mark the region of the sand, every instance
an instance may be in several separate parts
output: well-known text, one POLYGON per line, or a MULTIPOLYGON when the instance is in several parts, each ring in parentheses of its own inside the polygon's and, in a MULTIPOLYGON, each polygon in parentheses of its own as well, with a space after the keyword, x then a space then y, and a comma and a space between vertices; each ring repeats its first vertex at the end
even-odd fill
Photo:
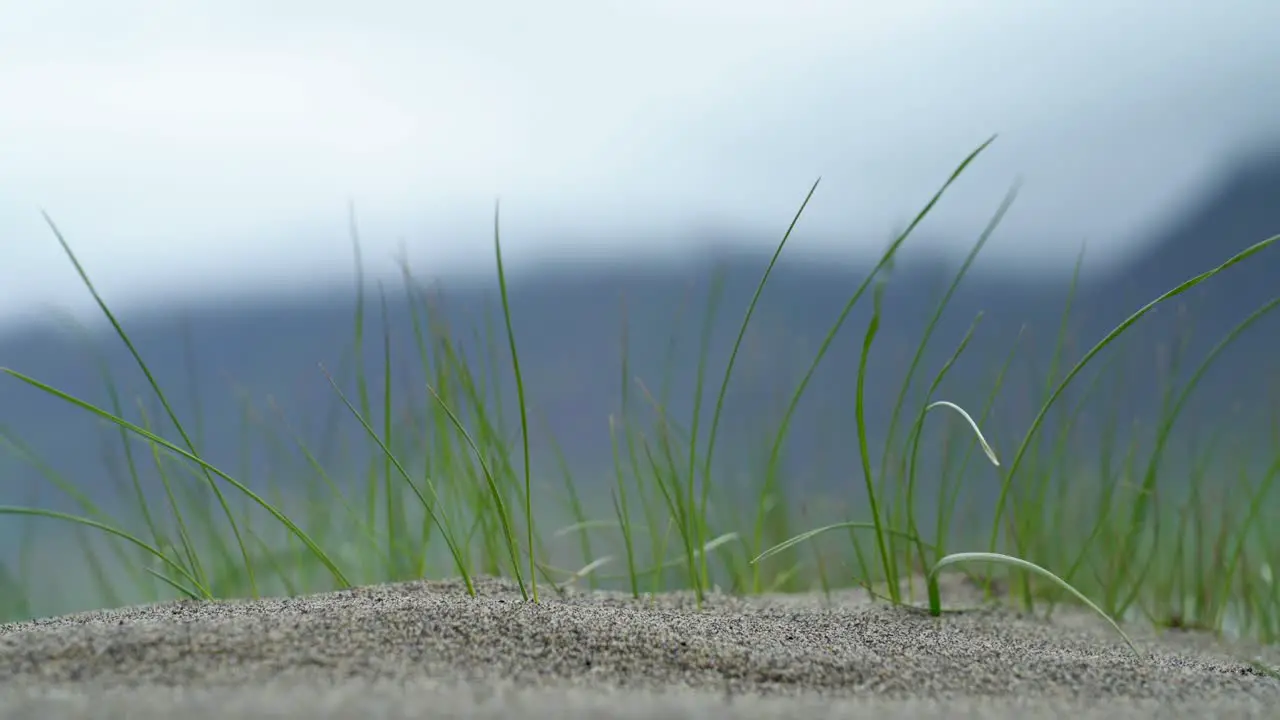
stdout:
MULTIPOLYGON (((102 611, 0 626, 0 718, 371 718, 450 717, 599 718, 1042 717, 1275 717, 1280 681, 1253 668, 1250 658, 1280 665, 1280 649, 1222 645, 1200 634, 1135 630, 1132 635, 1146 659, 1141 661, 1104 622, 1081 611, 1059 609, 1050 620, 996 607, 932 618, 924 613, 869 600, 866 593, 741 598, 715 594, 698 610, 687 592, 635 599, 625 594, 541 589, 541 604, 525 603, 511 581, 478 580, 479 598, 467 597, 460 582, 418 582, 382 585, 288 599, 223 602, 185 602, 102 611)), ((958 577, 943 585, 946 605, 972 605, 977 592, 958 577)))

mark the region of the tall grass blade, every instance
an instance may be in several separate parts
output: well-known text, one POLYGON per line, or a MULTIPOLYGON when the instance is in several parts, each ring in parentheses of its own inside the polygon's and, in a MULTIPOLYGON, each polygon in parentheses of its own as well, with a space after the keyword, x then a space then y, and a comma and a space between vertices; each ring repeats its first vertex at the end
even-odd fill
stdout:
POLYGON ((115 527, 92 519, 45 509, 8 506, 0 506, 0 515, 34 516, 60 520, 95 529, 126 541, 159 560, 190 583, 202 598, 209 599, 213 597, 212 593, 185 568, 153 546, 131 534, 115 527))
POLYGON ((0 373, 6 374, 108 421, 151 443, 161 446, 170 452, 199 465, 203 469, 221 478, 269 513, 303 543, 332 574, 343 588, 351 586, 338 567, 308 535, 284 514, 249 488, 194 453, 183 449, 145 429, 100 409, 89 403, 9 368, 0 367, 0 373))
POLYGON ((510 352, 520 414, 521 438, 522 444, 524 480, 525 521, 527 530, 527 547, 532 599, 536 604, 538 598, 536 575, 534 535, 535 524, 531 504, 532 490, 528 422, 525 392, 511 315, 511 311, 508 290, 502 258, 499 225, 499 208, 495 203, 494 222, 494 247, 500 293, 510 352))
POLYGON ((749 303, 728 358, 716 401, 708 436, 706 453, 703 459, 702 476, 702 511, 704 518, 711 481, 712 464, 724 401, 737 357, 745 338, 750 321, 767 282, 782 252, 820 183, 822 178, 817 178, 811 187, 793 217, 759 281, 749 303))
MULTIPOLYGON (((124 344, 147 379, 152 389, 192 455, 199 455, 195 445, 175 413, 147 365, 125 331, 98 292, 75 254, 50 216, 42 211, 42 216, 73 265, 82 282, 90 292, 98 306, 124 344)), ((251 559, 233 514, 217 484, 206 470, 202 468, 205 480, 214 493, 220 504, 239 546, 252 593, 255 598, 258 594, 251 559)))
MULTIPOLYGON (((777 476, 782 446, 787 436, 791 421, 802 397, 818 366, 850 313, 880 271, 891 262, 897 251, 910 235, 964 171, 996 138, 992 136, 973 151, 957 166, 947 180, 915 217, 905 230, 895 238, 876 265, 857 288, 824 338, 812 362, 791 397, 774 438, 765 470, 766 486, 762 492, 766 495, 772 494, 777 476)), ((764 514, 757 513, 755 536, 758 549, 764 514)))
POLYGON ((1156 306, 1193 288, 1234 265, 1247 259, 1280 240, 1280 234, 1262 241, 1236 254, 1217 267, 1189 279, 1151 301, 1119 324, 1082 357, 1057 386, 1037 414, 1013 458, 1003 481, 996 505, 988 549, 994 553, 1008 493, 1015 475, 1032 440, 1048 412, 1067 386, 1092 358, 1156 306))

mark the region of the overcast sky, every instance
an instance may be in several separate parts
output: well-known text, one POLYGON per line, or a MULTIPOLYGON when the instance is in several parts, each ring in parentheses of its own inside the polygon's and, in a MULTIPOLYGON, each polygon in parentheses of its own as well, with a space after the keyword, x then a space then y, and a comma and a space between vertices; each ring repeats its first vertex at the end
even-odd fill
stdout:
POLYGON ((501 197, 506 255, 512 264, 553 257, 610 257, 684 250, 697 231, 711 228, 776 241, 813 179, 824 177, 795 247, 852 256, 881 246, 889 232, 908 220, 963 156, 994 132, 1001 134, 927 228, 967 245, 1017 176, 1025 180, 1023 195, 990 253, 1008 261, 1068 264, 1083 240, 1098 254, 1121 247, 1175 209, 1231 155, 1280 136, 1279 3, 1270 0, 1030 2, 1026 0, 686 0, 399 1, 252 0, 0 0, 0 323, 51 304, 79 308, 87 297, 39 215, 45 208, 59 224, 109 301, 128 306, 195 293, 286 289, 327 277, 346 282, 352 271, 346 204, 354 200, 371 269, 390 270, 403 240, 424 272, 491 262, 493 202, 501 197))

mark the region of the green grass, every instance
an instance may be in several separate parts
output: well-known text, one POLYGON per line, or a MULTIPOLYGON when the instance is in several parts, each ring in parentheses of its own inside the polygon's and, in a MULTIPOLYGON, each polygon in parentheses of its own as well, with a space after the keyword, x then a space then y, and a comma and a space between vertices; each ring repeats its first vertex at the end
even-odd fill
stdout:
MULTIPOLYGON (((1280 302, 1270 302, 1229 330, 1180 387, 1168 386, 1152 449, 1118 450, 1109 440, 1120 418, 1104 419, 1098 458, 1072 454, 1071 434, 1091 429, 1079 405, 1066 407, 1067 388, 1152 309, 1229 270, 1280 239, 1268 238, 1150 301, 1090 347, 1064 374, 1069 303, 1033 420, 1004 462, 983 431, 1017 350, 1011 347, 977 416, 937 394, 951 368, 980 337, 977 317, 946 363, 936 369, 919 406, 909 405, 910 389, 923 383, 923 358, 954 292, 1017 195, 1011 189, 941 298, 911 359, 888 421, 887 439, 874 465, 864 401, 870 358, 883 320, 884 289, 898 251, 990 140, 963 160, 850 295, 752 460, 752 490, 718 488, 715 458, 739 449, 717 446, 724 406, 750 323, 773 270, 819 185, 811 186, 758 282, 719 380, 707 377, 710 337, 722 286, 716 282, 703 319, 695 405, 687 423, 668 414, 669 387, 655 393, 632 377, 624 322, 619 415, 609 419, 613 462, 611 482, 578 484, 561 456, 559 490, 535 482, 530 447, 531 419, 519 357, 495 207, 494 255, 503 328, 476 338, 489 357, 470 357, 442 311, 441 299, 418 286, 405 262, 403 287, 412 309, 413 348, 429 382, 426 388, 394 388, 385 290, 381 286, 383 386, 372 389, 363 362, 366 337, 363 274, 352 216, 358 283, 350 368, 357 385, 352 399, 340 377, 323 368, 340 412, 359 424, 375 453, 355 493, 341 489, 329 469, 282 417, 269 423, 246 398, 244 437, 258 437, 281 458, 297 453, 304 496, 269 485, 263 492, 204 459, 198 432, 189 432, 52 220, 50 228, 120 340, 125 343, 178 440, 165 439, 140 399, 137 420, 129 420, 113 378, 103 370, 109 408, 69 395, 18 369, 0 368, 4 375, 105 421, 117 431, 126 466, 119 488, 137 511, 111 516, 24 447, 19 433, 0 427, 0 442, 79 506, 79 515, 26 507, 0 507, 0 514, 64 523, 97 536, 78 535, 91 596, 100 604, 179 597, 206 598, 309 592, 418 577, 460 576, 473 594, 477 575, 511 576, 529 602, 539 601, 539 583, 556 591, 574 582, 641 593, 684 588, 701 600, 716 586, 743 593, 863 586, 886 600, 938 616, 945 612, 937 581, 942 570, 956 565, 994 589, 1005 583, 1007 599, 1049 612, 1064 603, 1079 603, 1104 617, 1133 648, 1117 621, 1140 615, 1160 626, 1231 630, 1270 643, 1280 638, 1280 592, 1271 575, 1280 558, 1271 487, 1280 471, 1280 449, 1271 444, 1273 463, 1262 475, 1209 447, 1182 499, 1160 485, 1163 451, 1197 384, 1220 353, 1280 302), (862 339, 854 398, 860 481, 848 488, 850 516, 817 518, 809 507, 835 508, 786 489, 781 469, 792 419, 819 365, 854 309, 869 291, 872 308, 862 339), (975 452, 985 454, 1000 492, 985 529, 956 535, 961 481, 975 452), (920 456, 930 411, 963 423, 936 421, 945 458, 933 521, 920 517, 920 456), (505 380, 513 380, 519 412, 513 429, 497 397, 505 380), (162 485, 163 506, 144 491, 140 464, 152 462, 162 485), (393 413, 393 401, 420 395, 415 412, 393 413), (1062 421, 1054 438, 1042 433, 1051 412, 1062 421), (702 407, 706 381, 716 389, 714 406, 702 407), (374 416, 372 394, 381 390, 381 416, 374 416), (916 605, 916 584, 922 582, 926 604, 916 605)), ((18 567, 0 566, 0 612, 11 618, 40 613, 34 542, 26 543, 18 567)), ((1124 383, 1115 373, 1097 372, 1080 392, 1087 399, 1124 383)))

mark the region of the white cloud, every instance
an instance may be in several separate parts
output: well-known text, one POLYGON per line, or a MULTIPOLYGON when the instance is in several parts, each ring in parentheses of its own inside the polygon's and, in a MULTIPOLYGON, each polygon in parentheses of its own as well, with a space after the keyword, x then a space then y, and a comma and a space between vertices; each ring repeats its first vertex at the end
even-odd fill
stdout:
POLYGON ((515 262, 554 252, 673 251, 685 246, 688 228, 705 223, 775 237, 816 175, 825 181, 805 225, 808 245, 878 247, 887 231, 910 217, 961 157, 993 131, 1003 135, 932 223, 966 243, 1016 175, 1026 176, 1026 190, 993 254, 1054 259, 1087 238, 1094 247, 1121 243, 1171 207, 1226 153, 1272 130, 1280 119, 1280 95, 1265 92, 1280 57, 1269 31, 1280 26, 1280 6, 1273 3, 1031 3, 1014 1, 792 2, 559 0, 530 4, 494 0, 460 3, 212 2, 0 2, 0 261, 0 319, 53 303, 81 304, 85 295, 40 220, 39 207, 54 215, 108 297, 125 303, 233 286, 286 286, 351 272, 344 218, 349 197, 359 205, 369 261, 386 268, 403 238, 427 261, 488 260, 492 202, 501 196, 510 256, 515 262))

